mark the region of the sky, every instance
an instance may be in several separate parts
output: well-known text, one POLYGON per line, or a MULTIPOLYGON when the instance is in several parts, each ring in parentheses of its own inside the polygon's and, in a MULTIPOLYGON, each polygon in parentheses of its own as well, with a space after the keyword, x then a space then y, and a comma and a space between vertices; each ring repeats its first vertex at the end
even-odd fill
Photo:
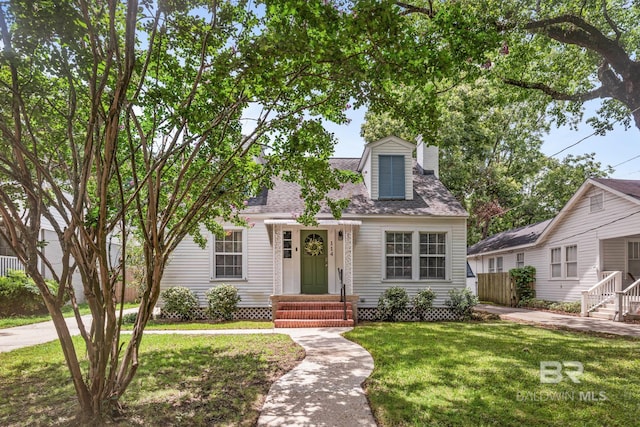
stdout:
MULTIPOLYGON (((603 136, 594 135, 561 153, 554 157, 561 160, 569 154, 578 155, 595 152, 595 159, 601 163, 603 167, 607 165, 614 166, 619 164, 610 178, 640 180, 640 130, 634 126, 625 131, 623 126, 619 125, 612 131, 603 136)), ((364 120, 365 108, 355 110, 349 110, 348 115, 351 120, 349 124, 341 125, 327 124, 327 128, 334 133, 338 141, 335 153, 335 157, 361 157, 364 145, 364 141, 360 134, 360 128, 364 120)), ((578 130, 571 130, 568 126, 559 128, 552 128, 550 133, 544 139, 542 150, 546 155, 552 155, 584 138, 593 133, 593 129, 585 122, 578 125, 578 130)), ((598 106, 597 100, 586 104, 585 118, 593 116, 598 106)))

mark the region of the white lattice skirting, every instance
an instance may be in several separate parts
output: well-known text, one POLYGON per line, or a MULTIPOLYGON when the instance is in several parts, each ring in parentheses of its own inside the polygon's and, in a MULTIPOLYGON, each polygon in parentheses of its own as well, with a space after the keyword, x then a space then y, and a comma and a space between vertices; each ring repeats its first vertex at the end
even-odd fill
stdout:
MULTIPOLYGON (((240 307, 234 316, 234 320, 264 320, 268 321, 272 320, 272 312, 270 307, 240 307)), ((449 308, 439 307, 441 308, 433 308, 426 313, 425 317, 425 321, 447 321, 458 320, 449 308)), ((358 307, 358 317, 359 321, 375 321, 379 320, 378 312, 376 308, 366 308, 358 307)), ((417 321, 419 320, 412 309, 406 309, 403 313, 396 317, 396 321, 417 321)), ((192 312, 192 319, 197 320, 205 320, 209 319, 205 307, 201 307, 192 312)), ((161 318, 172 320, 180 320, 179 316, 172 313, 161 311, 161 318)))
MULTIPOLYGON (((425 321, 448 321, 459 320, 449 308, 444 307, 432 308, 425 314, 425 321)), ((358 317, 359 321, 375 321, 380 320, 378 313, 377 308, 364 308, 358 307, 358 317)), ((419 320, 412 309, 405 309, 400 315, 396 316, 396 321, 417 321, 419 320)))
MULTIPOLYGON (((234 320, 271 320, 271 308, 267 307, 241 307, 234 315, 234 320)), ((190 317, 195 320, 206 320, 210 319, 207 313, 207 307, 200 307, 193 311, 190 317)), ((179 315, 161 310, 160 318, 171 320, 181 320, 179 315)))

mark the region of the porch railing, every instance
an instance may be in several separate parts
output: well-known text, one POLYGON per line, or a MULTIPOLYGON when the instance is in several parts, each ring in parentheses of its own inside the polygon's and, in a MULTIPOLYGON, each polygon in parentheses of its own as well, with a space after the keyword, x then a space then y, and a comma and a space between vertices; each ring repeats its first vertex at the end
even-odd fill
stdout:
POLYGON ((617 291, 622 291, 622 271, 616 271, 612 272, 590 289, 582 292, 581 305, 581 316, 588 317, 589 312, 593 311, 602 305, 608 302, 613 301, 617 291))
POLYGON ((640 279, 639 279, 622 291, 617 292, 616 310, 618 314, 618 320, 624 321, 626 316, 632 315, 639 316, 640 314, 640 279))
POLYGON ((24 266, 20 263, 17 257, 7 256, 0 256, 0 276, 6 276, 8 270, 24 270, 24 266))

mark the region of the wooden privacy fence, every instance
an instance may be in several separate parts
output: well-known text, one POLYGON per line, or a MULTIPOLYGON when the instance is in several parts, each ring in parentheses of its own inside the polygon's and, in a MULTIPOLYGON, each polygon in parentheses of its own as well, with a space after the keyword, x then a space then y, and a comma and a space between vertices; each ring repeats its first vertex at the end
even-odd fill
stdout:
POLYGON ((477 274, 478 282, 478 296, 481 301, 488 301, 498 304, 512 307, 516 305, 517 301, 515 285, 513 280, 508 272, 504 272, 500 273, 481 273, 477 274))

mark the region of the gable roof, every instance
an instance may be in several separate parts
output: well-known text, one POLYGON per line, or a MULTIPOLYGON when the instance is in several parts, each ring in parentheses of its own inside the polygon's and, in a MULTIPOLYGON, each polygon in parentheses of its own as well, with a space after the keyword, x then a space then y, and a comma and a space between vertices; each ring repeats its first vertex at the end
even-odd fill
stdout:
POLYGON ((386 144, 392 142, 397 144, 403 147, 407 150, 413 152, 416 148, 416 144, 414 144, 396 136, 391 135, 376 141, 370 142, 365 145, 363 153, 359 161, 357 168, 358 172, 362 171, 365 163, 370 154, 372 149, 378 146, 386 144))
MULTIPOLYGON (((425 175, 418 172, 414 162, 413 174, 414 184, 414 195, 413 200, 371 200, 363 181, 356 183, 346 183, 338 190, 331 190, 327 196, 333 199, 350 199, 350 203, 342 214, 365 215, 412 215, 468 217, 467 213, 462 206, 438 179, 433 175, 425 175)), ((300 185, 275 178, 273 189, 263 191, 260 195, 249 200, 248 205, 243 212, 249 214, 276 214, 275 216, 290 218, 294 214, 301 214, 304 209, 304 201, 300 194, 300 185)), ((332 167, 342 170, 356 171, 361 158, 332 158, 329 162, 332 167)), ((330 214, 330 210, 324 205, 319 213, 323 214, 330 214)))
POLYGON ((506 249, 526 246, 534 244, 539 237, 552 220, 551 219, 498 233, 483 240, 469 247, 467 253, 469 255, 478 255, 506 249))
POLYGON ((613 193, 622 198, 630 201, 633 203, 640 204, 640 180, 625 180, 605 178, 588 178, 580 187, 555 217, 549 227, 545 229, 539 239, 539 242, 542 242, 571 210, 578 201, 594 186, 613 193))
POLYGON ((620 197, 640 205, 640 180, 627 180, 603 178, 588 178, 554 218, 535 224, 505 231, 489 237, 468 248, 468 256, 477 255, 521 247, 533 246, 543 241, 572 209, 577 202, 594 186, 613 193, 620 197))

